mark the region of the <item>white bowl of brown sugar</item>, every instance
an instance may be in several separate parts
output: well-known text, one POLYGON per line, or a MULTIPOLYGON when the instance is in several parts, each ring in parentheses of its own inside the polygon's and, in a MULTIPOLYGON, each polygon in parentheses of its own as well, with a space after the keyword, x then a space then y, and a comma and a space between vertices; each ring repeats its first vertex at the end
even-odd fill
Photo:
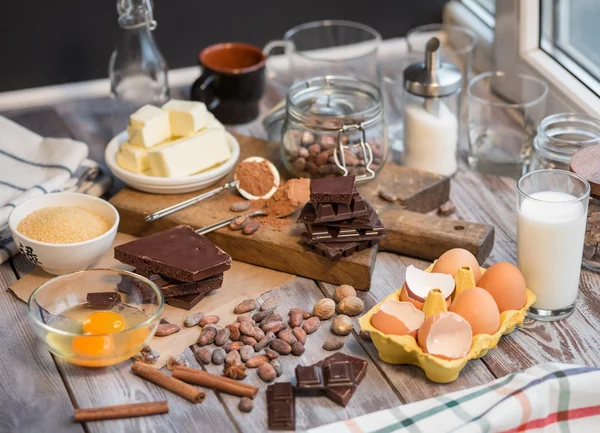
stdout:
POLYGON ((93 264, 110 248, 115 237, 119 223, 119 215, 116 209, 106 201, 90 195, 75 193, 52 193, 27 200, 16 207, 10 215, 8 223, 14 240, 22 254, 33 263, 39 266, 50 274, 59 275, 84 269, 93 264))

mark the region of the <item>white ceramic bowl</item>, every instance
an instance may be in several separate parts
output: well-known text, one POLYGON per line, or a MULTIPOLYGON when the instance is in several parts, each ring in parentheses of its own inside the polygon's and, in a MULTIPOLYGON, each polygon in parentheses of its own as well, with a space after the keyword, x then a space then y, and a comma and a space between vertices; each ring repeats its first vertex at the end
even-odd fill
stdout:
POLYGON ((123 131, 112 139, 107 146, 105 153, 105 159, 107 164, 113 175, 131 187, 146 192, 161 194, 179 194, 203 189, 216 183, 232 171, 239 157, 240 151, 240 147, 239 143, 233 135, 226 131, 225 132, 230 150, 232 155, 229 160, 217 167, 194 175, 184 177, 172 178, 157 177, 142 175, 130 172, 120 167, 116 161, 116 156, 120 146, 128 140, 127 132, 123 131))
POLYGON ((119 215, 116 209, 108 202, 99 198, 89 195, 77 193, 68 193, 64 192, 48 194, 30 199, 17 206, 10 215, 8 223, 14 241, 26 258, 49 273, 55 275, 59 275, 84 269, 93 264, 111 247, 117 232, 119 221, 119 215), (82 242, 67 244, 55 244, 37 241, 23 235, 16 229, 20 221, 36 210, 50 206, 79 206, 103 216, 112 224, 110 229, 98 237, 82 242))

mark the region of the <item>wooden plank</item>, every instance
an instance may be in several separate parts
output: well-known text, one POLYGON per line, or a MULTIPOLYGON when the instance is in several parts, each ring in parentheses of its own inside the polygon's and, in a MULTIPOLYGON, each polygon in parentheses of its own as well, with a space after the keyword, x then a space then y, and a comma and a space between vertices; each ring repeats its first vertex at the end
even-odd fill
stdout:
MULTIPOLYGON (((297 397, 296 402, 297 424, 296 428, 298 431, 380 410, 398 405, 401 402, 377 367, 370 362, 366 376, 346 408, 341 407, 325 397, 297 397)), ((266 399, 266 383, 257 377, 256 369, 247 369, 248 377, 245 381, 260 387, 259 395, 254 399, 254 410, 248 414, 241 413, 237 408, 239 397, 222 394, 223 401, 235 418, 243 432, 260 432, 267 431, 266 399)), ((323 296, 313 281, 301 278, 297 278, 268 295, 276 294, 280 299, 280 304, 276 311, 286 318, 290 308, 295 307, 311 310, 315 302, 323 296)), ((321 347, 326 338, 332 335, 330 330, 331 320, 323 321, 319 330, 308 337, 305 354, 297 358, 292 355, 279 357, 283 367, 283 375, 277 379, 278 382, 289 381, 295 383, 294 372, 296 364, 308 365, 318 361, 335 352, 324 351, 321 347)), ((346 343, 341 352, 364 359, 370 360, 353 334, 346 338, 346 343)), ((211 373, 222 374, 222 367, 211 364, 205 367, 211 373)))
MULTIPOLYGON (((468 363, 456 381, 448 384, 437 384, 428 380, 420 368, 410 365, 393 365, 385 363, 379 359, 375 346, 370 342, 361 341, 362 346, 366 349, 377 368, 383 372, 400 396, 403 402, 408 403, 486 383, 495 378, 481 360, 473 360, 468 363)), ((359 296, 364 300, 367 311, 391 293, 402 286, 407 265, 398 256, 388 253, 378 253, 371 289, 368 293, 360 293, 359 296)), ((326 297, 332 297, 335 286, 327 283, 318 283, 326 297)), ((426 268, 430 263, 409 258, 408 264, 413 264, 422 269, 426 268)), ((360 331, 358 321, 355 317, 355 333, 360 331)))
MULTIPOLYGON (((117 420, 90 422, 86 423, 87 430, 91 432, 104 432, 127 431, 138 432, 160 431, 197 432, 199 420, 204 424, 219 426, 219 432, 234 432, 238 431, 214 392, 208 391, 205 402, 195 405, 180 397, 140 378, 130 372, 132 361, 126 361, 114 366, 94 369, 75 366, 57 358, 57 365, 79 406, 84 408, 150 401, 167 400, 169 404, 169 413, 164 415, 117 420)), ((30 270, 29 262, 19 255, 15 260, 15 266, 19 273, 30 270)), ((193 359, 192 352, 188 349, 183 353, 189 361, 193 359)))
POLYGON ((0 285, 3 289, 0 295, 0 326, 2 338, 2 350, 0 350, 0 402, 0 432, 25 432, 42 431, 50 433, 74 432, 84 432, 82 426, 73 422, 73 407, 66 387, 52 357, 35 334, 27 314, 27 306, 12 295, 5 288, 17 279, 8 261, 0 265, 0 285))

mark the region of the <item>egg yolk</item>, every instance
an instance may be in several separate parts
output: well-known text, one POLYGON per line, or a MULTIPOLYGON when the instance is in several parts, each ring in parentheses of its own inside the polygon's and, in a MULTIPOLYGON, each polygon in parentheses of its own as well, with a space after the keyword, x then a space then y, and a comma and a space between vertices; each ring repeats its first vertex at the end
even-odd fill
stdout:
POLYGON ((80 355, 94 357, 104 356, 109 353, 112 349, 113 344, 112 337, 100 336, 81 336, 73 338, 72 347, 75 352, 80 355))
POLYGON ((83 331, 87 334, 108 334, 121 331, 124 327, 124 321, 121 315, 110 311, 100 311, 91 314, 83 323, 83 331))

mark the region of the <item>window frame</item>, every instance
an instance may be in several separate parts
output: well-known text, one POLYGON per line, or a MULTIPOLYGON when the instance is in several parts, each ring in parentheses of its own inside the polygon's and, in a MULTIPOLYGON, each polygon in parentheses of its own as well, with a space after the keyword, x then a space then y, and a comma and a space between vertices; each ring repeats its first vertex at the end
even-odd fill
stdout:
MULTIPOLYGON (((547 100, 546 111, 548 115, 561 112, 579 112, 600 118, 600 97, 564 66, 542 48, 541 0, 496 0, 495 26, 492 38, 482 38, 485 43, 478 45, 476 59, 488 59, 485 61, 475 62, 476 73, 488 70, 508 70, 531 75, 544 79, 548 82, 550 89, 547 100)), ((467 6, 469 2, 453 0, 446 5, 444 12, 444 21, 467 26, 478 33, 484 23, 467 6)))

